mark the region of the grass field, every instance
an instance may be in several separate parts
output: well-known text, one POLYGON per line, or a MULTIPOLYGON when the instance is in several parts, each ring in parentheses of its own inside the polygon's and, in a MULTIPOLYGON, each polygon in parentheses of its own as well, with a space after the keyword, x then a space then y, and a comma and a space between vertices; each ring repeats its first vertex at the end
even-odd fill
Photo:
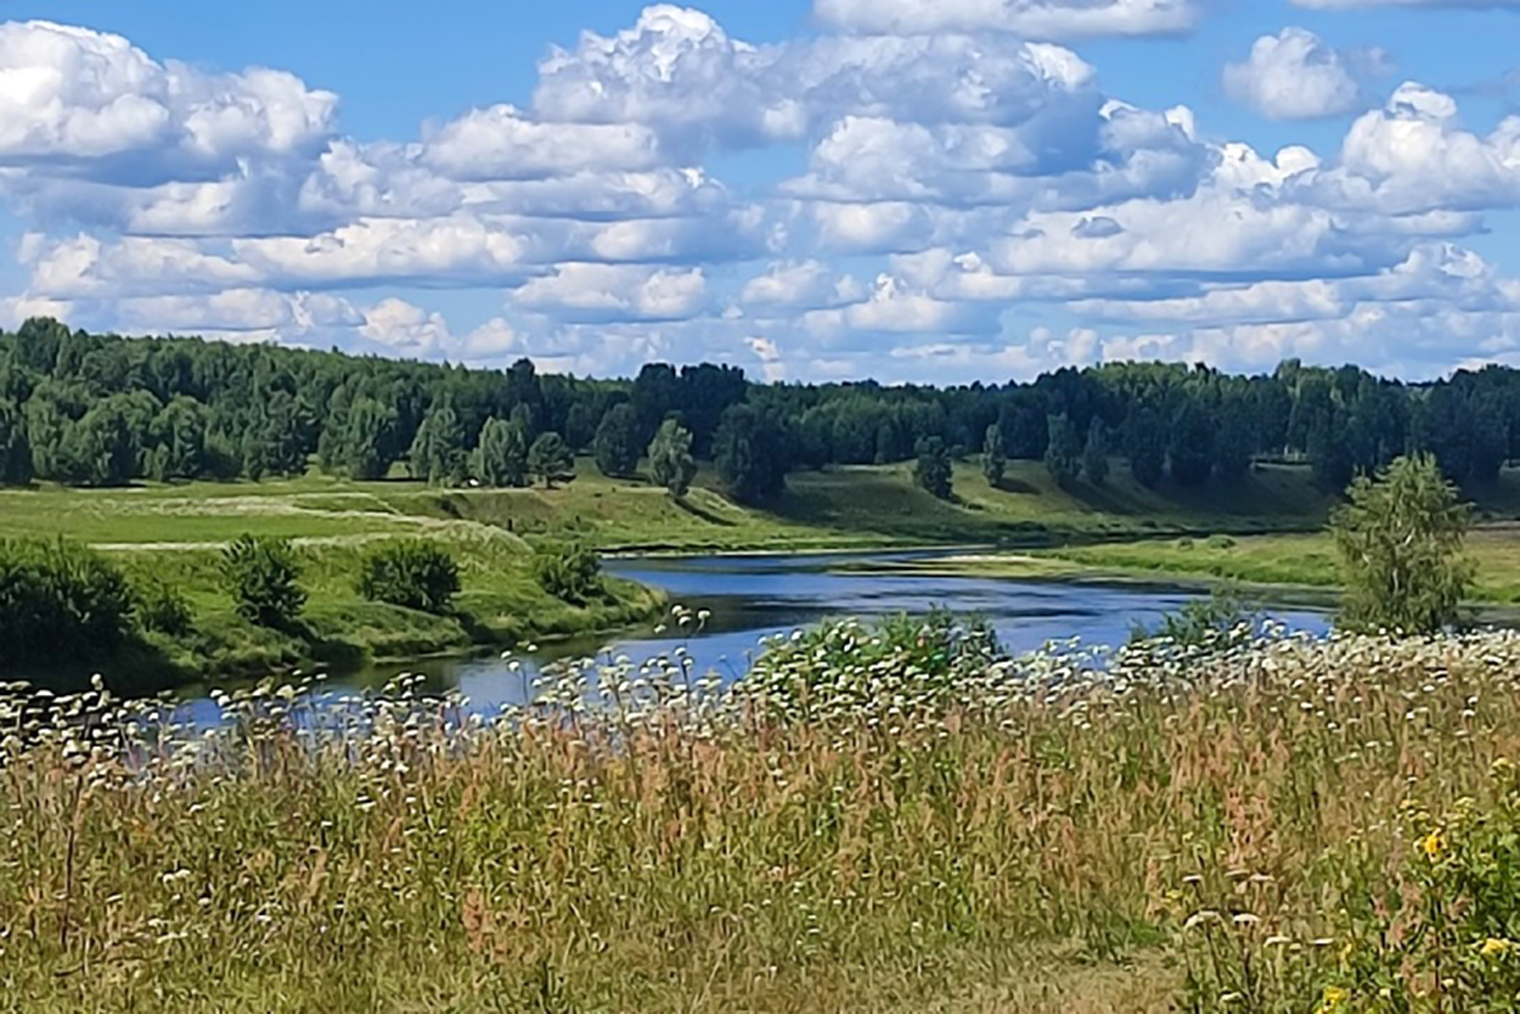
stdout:
POLYGON ((1510 760, 1520 758, 1520 638, 1491 634, 1464 640, 1259 643, 1222 659, 1135 658, 1097 679, 1074 662, 1050 656, 990 669, 935 694, 905 657, 803 659, 819 677, 798 719, 777 718, 765 698, 693 699, 670 671, 614 670, 613 683, 645 679, 639 699, 565 723, 551 710, 461 729, 447 707, 373 701, 313 730, 297 731, 298 698, 249 693, 228 705, 238 720, 215 734, 154 729, 141 706, 122 714, 80 701, 95 722, 40 728, 33 710, 0 708, 0 984, 10 1008, 32 1012, 553 1012, 1127 1014, 1197 1011, 1390 1013, 1513 1009, 1490 1001, 1520 988, 1513 872, 1520 840, 1520 792, 1510 760))
POLYGON ((763 511, 741 507, 717 494, 713 477, 704 473, 683 503, 644 482, 606 479, 584 460, 575 481, 550 490, 443 490, 404 480, 358 483, 314 474, 292 481, 138 487, 124 490, 68 490, 57 488, 0 492, 0 524, 9 535, 63 535, 106 547, 180 547, 221 543, 247 531, 296 538, 312 543, 355 543, 381 536, 429 533, 462 523, 519 534, 581 538, 603 549, 672 549, 689 551, 981 542, 1037 543, 1072 536, 1120 536, 1162 532, 1252 531, 1311 528, 1321 523, 1331 501, 1312 487, 1304 469, 1268 466, 1235 487, 1145 489, 1131 481, 1121 463, 1105 487, 1059 489, 1038 462, 1013 462, 1001 487, 992 490, 973 462, 956 463, 954 503, 941 502, 913 485, 911 464, 794 473, 783 498, 763 511))
MULTIPOLYGON (((1331 590, 1338 586, 1339 576, 1334 548, 1330 535, 1321 532, 1199 538, 1155 539, 1062 547, 1015 554, 977 554, 923 563, 918 568, 937 572, 1013 578, 1066 578, 1116 576, 1227 582, 1248 585, 1331 590)), ((1500 522, 1477 527, 1468 537, 1467 550, 1477 564, 1474 601, 1507 606, 1520 604, 1520 530, 1500 522)))

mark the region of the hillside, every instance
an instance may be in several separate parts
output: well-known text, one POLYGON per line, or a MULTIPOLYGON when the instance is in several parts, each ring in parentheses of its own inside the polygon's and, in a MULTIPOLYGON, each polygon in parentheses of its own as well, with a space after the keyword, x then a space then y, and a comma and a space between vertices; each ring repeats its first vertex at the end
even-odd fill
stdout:
POLYGON ((1106 486, 1059 489, 1037 462, 1012 462, 1002 486, 993 490, 972 461, 955 465, 955 502, 941 502, 913 485, 912 465, 847 466, 790 475, 786 493, 765 509, 740 507, 717 492, 707 472, 683 503, 641 480, 608 480, 582 459, 577 480, 551 489, 444 489, 402 479, 362 482, 312 474, 299 479, 225 483, 147 484, 121 489, 80 490, 57 487, 0 491, 0 521, 7 535, 64 535, 111 551, 164 552, 212 548, 245 532, 291 537, 308 546, 350 546, 387 536, 495 534, 581 539, 603 550, 715 551, 992 542, 1031 544, 1192 531, 1245 532, 1313 528, 1322 522, 1331 500, 1315 489, 1305 468, 1266 466, 1240 482, 1181 489, 1164 480, 1153 490, 1137 485, 1118 461, 1106 486))

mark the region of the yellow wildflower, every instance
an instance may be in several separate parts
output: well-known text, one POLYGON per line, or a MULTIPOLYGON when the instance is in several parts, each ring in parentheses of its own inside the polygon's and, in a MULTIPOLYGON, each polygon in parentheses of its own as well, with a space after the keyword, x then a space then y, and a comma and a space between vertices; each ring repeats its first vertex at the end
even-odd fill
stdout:
POLYGON ((1507 939, 1490 937, 1481 946, 1481 952, 1482 956, 1491 958, 1501 956, 1509 953, 1516 949, 1516 943, 1507 939))
POLYGON ((1338 987, 1326 987, 1320 1005, 1315 1009, 1315 1014, 1333 1014, 1341 1009, 1350 996, 1349 990, 1338 987))
POLYGON ((1440 830, 1436 830, 1429 833, 1424 839, 1422 843, 1423 852, 1432 860, 1439 858, 1445 847, 1444 836, 1440 830))

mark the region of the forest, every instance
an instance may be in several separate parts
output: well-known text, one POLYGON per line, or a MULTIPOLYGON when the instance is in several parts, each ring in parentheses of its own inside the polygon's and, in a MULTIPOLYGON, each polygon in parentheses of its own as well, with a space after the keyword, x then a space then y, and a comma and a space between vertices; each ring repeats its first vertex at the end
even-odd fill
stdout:
POLYGON ((573 455, 590 454, 608 475, 631 475, 649 448, 655 475, 675 488, 690 480, 692 457, 712 461, 726 492, 741 503, 763 503, 784 489, 786 473, 835 465, 894 463, 918 457, 925 486, 943 488, 943 458, 1043 459, 1061 479, 1082 474, 1101 484, 1110 454, 1126 458, 1137 481, 1151 486, 1166 476, 1183 486, 1240 478, 1256 460, 1306 460, 1326 490, 1409 451, 1429 451, 1450 479, 1465 484, 1492 481, 1506 461, 1520 456, 1520 371, 1494 365, 1427 384, 1377 377, 1358 367, 1320 368, 1289 359, 1269 374, 1238 377, 1201 365, 1130 363, 1060 369, 1025 383, 947 387, 753 382, 734 366, 646 364, 632 380, 540 375, 526 358, 500 370, 180 337, 132 338, 73 331, 53 319, 33 319, 0 338, 0 485, 25 485, 37 479, 80 487, 122 486, 138 480, 247 479, 302 474, 310 467, 357 479, 383 478, 397 470, 438 485, 519 486, 573 477, 573 455))

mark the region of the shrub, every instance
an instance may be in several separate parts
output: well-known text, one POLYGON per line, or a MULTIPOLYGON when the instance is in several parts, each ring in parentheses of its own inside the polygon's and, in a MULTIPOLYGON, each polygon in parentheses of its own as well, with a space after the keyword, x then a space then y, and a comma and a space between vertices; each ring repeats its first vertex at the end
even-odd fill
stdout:
POLYGON ((134 630, 135 595, 122 572, 105 557, 83 545, 65 540, 0 539, 0 664, 102 656, 129 638, 134 630))
POLYGON ((1226 550, 1234 548, 1237 544, 1235 539, 1227 535, 1221 534, 1216 534, 1209 537, 1206 543, 1207 547, 1214 550, 1226 550))
POLYGON ((424 540, 408 540, 388 543, 372 551, 364 558, 357 589, 365 598, 426 612, 440 614, 449 612, 453 598, 460 590, 459 568, 453 556, 441 546, 424 540))
POLYGON ((173 636, 181 636, 189 632, 193 624, 192 612, 189 604, 182 595, 165 581, 158 579, 150 579, 141 583, 136 590, 138 619, 143 629, 173 636))
POLYGON ((232 543, 224 550, 221 562, 221 574, 225 588, 233 598, 238 614, 250 622, 273 628, 288 627, 298 618, 306 602, 306 594, 298 583, 299 568, 291 543, 285 539, 244 535, 232 543))
POLYGON ((600 561, 592 550, 578 543, 568 545, 546 544, 536 549, 533 561, 533 569, 536 580, 546 592, 567 603, 582 605, 603 594, 603 586, 600 561))

